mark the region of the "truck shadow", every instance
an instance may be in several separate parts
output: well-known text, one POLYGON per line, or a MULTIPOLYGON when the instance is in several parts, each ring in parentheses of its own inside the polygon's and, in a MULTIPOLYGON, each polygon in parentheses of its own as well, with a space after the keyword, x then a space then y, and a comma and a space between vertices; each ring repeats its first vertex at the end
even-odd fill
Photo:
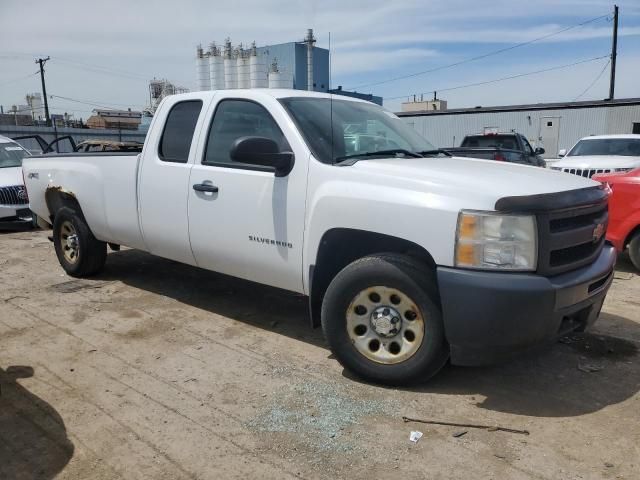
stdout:
POLYGON ((271 331, 324 348, 326 345, 320 329, 312 329, 310 325, 307 297, 294 293, 168 260, 135 250, 125 250, 110 253, 104 273, 97 277, 102 280, 116 280, 139 289, 159 294, 197 308, 237 320, 256 327, 271 331))
POLYGON ((18 383, 17 379, 33 377, 33 367, 23 366, 11 366, 5 369, 0 368, 0 478, 13 480, 52 479, 67 465, 74 453, 74 445, 68 438, 63 420, 53 407, 29 391, 18 383))
MULTIPOLYGON (((640 389, 640 364, 638 360, 638 344, 630 340, 603 334, 596 328, 593 332, 571 334, 544 351, 491 367, 458 367, 449 365, 429 382, 411 389, 418 392, 474 396, 476 407, 484 409, 513 414, 542 417, 567 417, 587 414, 632 398, 640 389)), ((625 318, 616 317, 616 323, 624 325, 625 333, 632 332, 631 336, 637 338, 640 333, 640 325, 625 318)), ((613 316, 604 314, 601 320, 605 322, 613 316)))
MULTIPOLYGON (((545 351, 497 366, 468 368, 448 366, 428 383, 404 390, 420 393, 476 396, 478 408, 524 415, 547 417, 577 416, 593 412, 633 397, 640 389, 640 364, 638 356, 638 343, 609 335, 612 331, 631 339, 640 339, 640 324, 626 318, 604 314, 596 333, 575 334, 545 351)), ((307 300, 304 296, 166 260, 135 250, 110 253, 105 272, 99 278, 103 280, 117 280, 139 289, 165 296, 195 307, 318 346, 327 348, 320 329, 310 329, 307 300)), ((351 380, 363 383, 344 370, 343 375, 351 380)))

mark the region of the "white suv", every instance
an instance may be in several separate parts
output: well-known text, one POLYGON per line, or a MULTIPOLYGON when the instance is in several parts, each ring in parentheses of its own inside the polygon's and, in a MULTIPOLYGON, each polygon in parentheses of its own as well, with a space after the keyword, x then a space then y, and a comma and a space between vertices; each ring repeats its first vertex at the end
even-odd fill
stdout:
POLYGON ((32 226, 32 214, 29 208, 29 201, 24 184, 21 167, 23 158, 30 155, 28 151, 16 142, 4 136, 0 136, 0 230, 11 230, 32 226))
POLYGON ((568 153, 564 149, 559 151, 558 155, 563 158, 550 164, 551 169, 590 178, 597 173, 625 172, 640 167, 640 134, 622 134, 614 135, 589 136, 581 139, 572 147, 568 153))

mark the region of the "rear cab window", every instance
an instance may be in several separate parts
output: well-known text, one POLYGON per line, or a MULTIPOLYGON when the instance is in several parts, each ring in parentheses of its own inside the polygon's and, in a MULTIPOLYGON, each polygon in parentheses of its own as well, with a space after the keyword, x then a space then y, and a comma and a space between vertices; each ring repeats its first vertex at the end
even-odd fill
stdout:
POLYGON ((158 156, 162 161, 178 163, 187 163, 196 125, 202 108, 202 100, 188 100, 179 102, 172 106, 167 118, 158 147, 158 156))

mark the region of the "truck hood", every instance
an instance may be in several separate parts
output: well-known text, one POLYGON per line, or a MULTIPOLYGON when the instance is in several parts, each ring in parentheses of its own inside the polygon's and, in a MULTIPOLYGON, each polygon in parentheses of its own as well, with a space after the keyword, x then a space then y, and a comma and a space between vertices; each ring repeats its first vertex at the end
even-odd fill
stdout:
POLYGON ((552 163, 553 167, 558 168, 595 169, 633 168, 640 166, 640 157, 634 156, 606 155, 595 155, 591 156, 581 156, 565 157, 552 163))
POLYGON ((368 176, 378 184, 401 189, 407 189, 462 199, 469 205, 464 208, 474 208, 493 209, 496 201, 501 198, 511 196, 522 196, 558 192, 597 186, 598 182, 575 175, 571 175, 542 168, 515 164, 474 159, 463 157, 436 158, 397 158, 362 160, 352 166, 361 178, 368 176))
POLYGON ((23 185, 22 171, 21 167, 7 167, 5 168, 0 168, 0 187, 10 186, 23 185))

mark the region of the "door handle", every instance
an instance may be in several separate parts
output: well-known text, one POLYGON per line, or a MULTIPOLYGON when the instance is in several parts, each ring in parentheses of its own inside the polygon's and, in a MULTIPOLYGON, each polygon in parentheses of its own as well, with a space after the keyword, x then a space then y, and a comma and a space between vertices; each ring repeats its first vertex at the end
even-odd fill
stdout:
POLYGON ((194 190, 200 192, 204 192, 217 193, 219 189, 217 188, 219 187, 209 184, 194 184, 193 187, 194 190))

